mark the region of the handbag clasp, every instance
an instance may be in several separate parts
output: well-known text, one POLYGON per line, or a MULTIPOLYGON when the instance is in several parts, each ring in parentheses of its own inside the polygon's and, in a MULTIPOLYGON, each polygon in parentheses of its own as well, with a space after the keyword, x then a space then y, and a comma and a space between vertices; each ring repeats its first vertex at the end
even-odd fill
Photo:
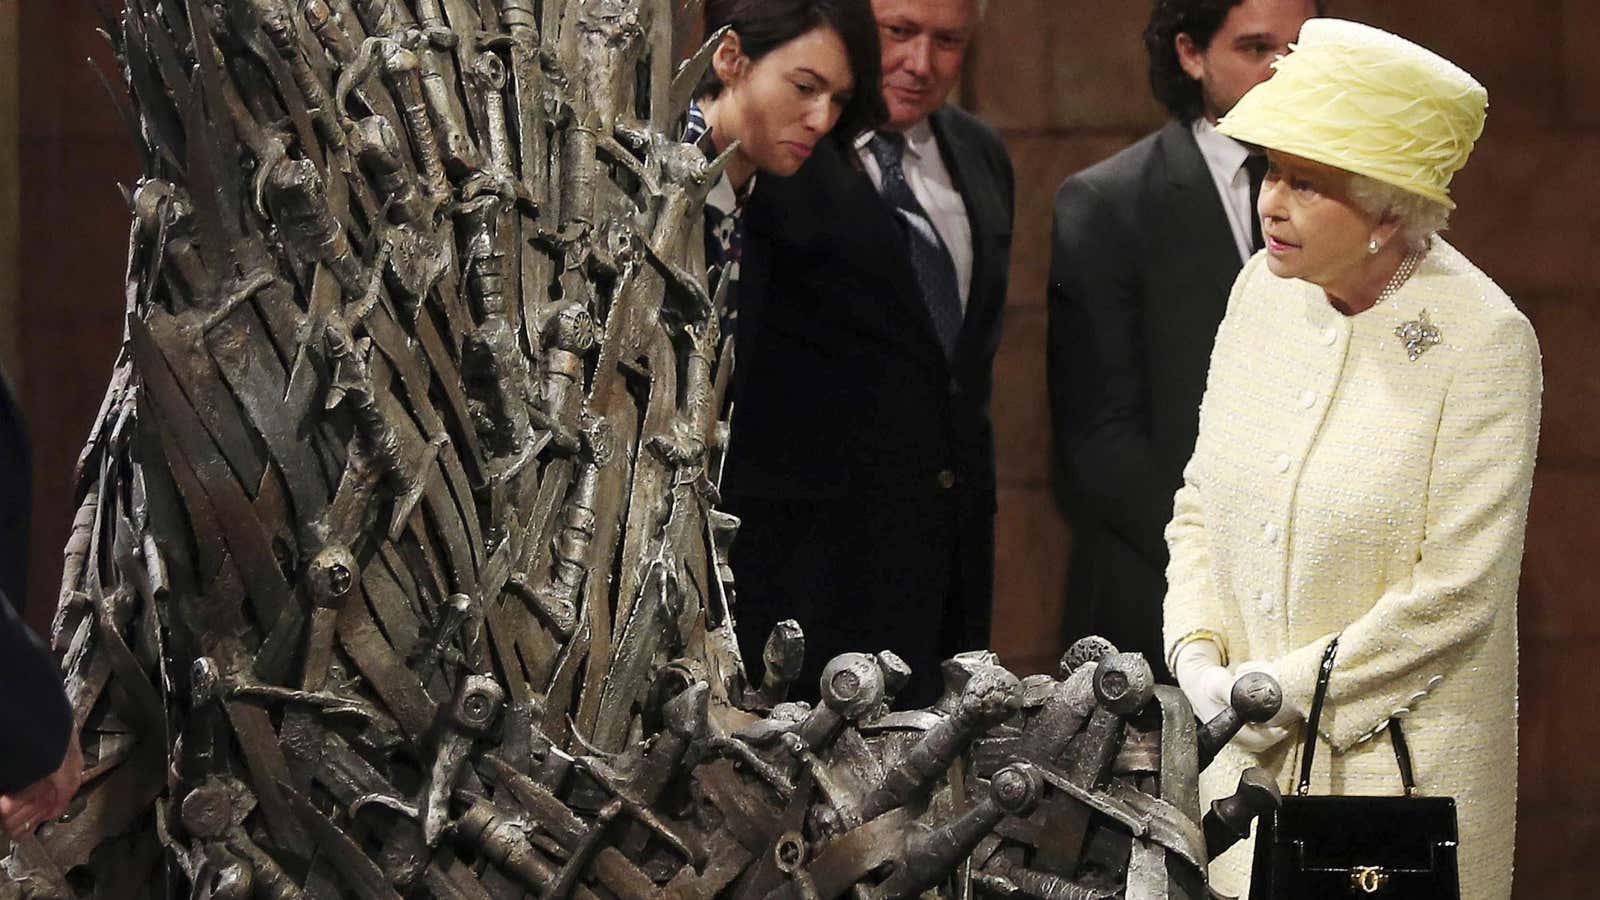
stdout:
POLYGON ((1389 880, 1389 875, 1379 866, 1360 866, 1352 869, 1350 873, 1351 890, 1368 895, 1374 895, 1381 891, 1389 880))

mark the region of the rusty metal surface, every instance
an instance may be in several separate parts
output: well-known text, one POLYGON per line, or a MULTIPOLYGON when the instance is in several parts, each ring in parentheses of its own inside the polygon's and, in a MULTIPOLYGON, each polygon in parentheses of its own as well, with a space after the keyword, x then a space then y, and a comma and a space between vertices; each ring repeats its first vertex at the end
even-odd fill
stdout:
MULTIPOLYGON (((1177 692, 1153 690, 1146 663, 1093 639, 1070 650, 1059 676, 1018 679, 982 652, 945 663, 946 695, 926 710, 892 708, 909 672, 893 654, 847 653, 828 664, 816 708, 786 701, 805 636, 784 622, 767 645, 767 683, 747 684, 731 631, 738 607, 724 554, 738 521, 714 508, 729 373, 704 279, 700 207, 722 164, 673 138, 704 53, 675 74, 673 42, 698 5, 647 0, 130 0, 112 36, 138 118, 144 176, 130 195, 126 341, 78 475, 81 491, 54 629, 85 746, 89 778, 67 814, 19 843, 5 862, 0 898, 615 898, 975 896, 1201 898, 1204 849, 1195 783, 1202 760, 1239 727, 1241 713, 1200 730, 1177 692)), ((1253 797, 1208 826, 1238 833, 1261 802, 1253 797)))

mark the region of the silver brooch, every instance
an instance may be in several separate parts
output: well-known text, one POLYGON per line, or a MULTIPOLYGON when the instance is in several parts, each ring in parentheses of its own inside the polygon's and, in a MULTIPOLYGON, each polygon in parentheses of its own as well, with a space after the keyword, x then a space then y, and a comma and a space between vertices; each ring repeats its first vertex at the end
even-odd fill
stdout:
POLYGON ((1439 329, 1429 320, 1426 309, 1422 309, 1417 319, 1404 322, 1395 328, 1394 334, 1401 339, 1404 345, 1409 359, 1415 361, 1430 348, 1442 342, 1439 329))

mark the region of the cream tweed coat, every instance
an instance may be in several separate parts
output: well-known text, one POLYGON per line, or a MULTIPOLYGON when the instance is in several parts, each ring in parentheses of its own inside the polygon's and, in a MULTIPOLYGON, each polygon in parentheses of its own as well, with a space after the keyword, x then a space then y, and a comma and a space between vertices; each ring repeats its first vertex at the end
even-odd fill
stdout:
MULTIPOLYGON (((1398 794, 1400 782, 1389 736, 1381 731, 1391 716, 1402 716, 1421 793, 1457 798, 1463 899, 1502 900, 1510 895, 1516 791, 1516 595, 1537 437, 1542 382, 1538 346, 1529 323, 1494 282, 1437 237, 1418 270, 1391 299, 1353 317, 1342 316, 1311 283, 1273 276, 1260 253, 1240 273, 1218 334, 1201 411, 1199 438, 1166 533, 1171 554, 1164 614, 1167 652, 1199 628, 1220 634, 1229 663, 1259 662, 1280 679, 1287 703, 1307 711, 1324 647, 1342 631, 1312 784, 1313 793, 1398 794), (1441 339, 1412 362, 1396 329, 1424 312, 1441 339)), ((1260 764, 1291 790, 1304 737, 1301 730, 1258 757, 1230 745, 1201 778, 1204 801, 1231 793, 1243 768, 1260 764)), ((1212 885, 1228 895, 1245 893, 1252 847, 1248 841, 1211 864, 1212 885)))

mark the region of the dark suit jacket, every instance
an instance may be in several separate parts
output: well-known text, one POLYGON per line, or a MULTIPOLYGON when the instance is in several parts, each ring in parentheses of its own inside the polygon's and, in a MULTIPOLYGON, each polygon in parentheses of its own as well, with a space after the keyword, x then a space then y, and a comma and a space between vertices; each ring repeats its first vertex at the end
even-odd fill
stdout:
POLYGON ((908 703, 931 699, 939 688, 938 663, 955 651, 986 646, 992 597, 995 478, 989 403, 992 361, 999 340, 1011 235, 1013 176, 1008 158, 995 132, 971 116, 947 105, 931 119, 945 161, 965 201, 975 247, 969 303, 954 358, 946 358, 919 292, 902 227, 861 169, 855 151, 841 139, 825 139, 796 177, 761 177, 746 210, 732 432, 722 483, 726 506, 743 520, 730 556, 738 587, 737 628, 747 665, 755 674, 771 626, 785 617, 799 620, 807 636, 807 663, 796 690, 812 696, 822 666, 840 651, 894 649, 914 668, 914 684, 901 695, 908 703))
POLYGON ((32 784, 60 767, 73 724, 72 711, 65 692, 60 671, 48 650, 16 615, 7 599, 0 596, 0 684, 5 686, 0 693, 0 793, 11 793, 32 784))
POLYGON ((1161 626, 1167 556, 1163 532, 1197 434, 1199 409, 1215 334, 1241 263, 1221 201, 1189 126, 1175 121, 1114 156, 1066 180, 1056 196, 1049 289, 1048 365, 1057 494, 1074 532, 1066 612, 1067 640, 1097 632, 1127 651, 1144 652, 1158 673, 1163 672, 1161 626))

